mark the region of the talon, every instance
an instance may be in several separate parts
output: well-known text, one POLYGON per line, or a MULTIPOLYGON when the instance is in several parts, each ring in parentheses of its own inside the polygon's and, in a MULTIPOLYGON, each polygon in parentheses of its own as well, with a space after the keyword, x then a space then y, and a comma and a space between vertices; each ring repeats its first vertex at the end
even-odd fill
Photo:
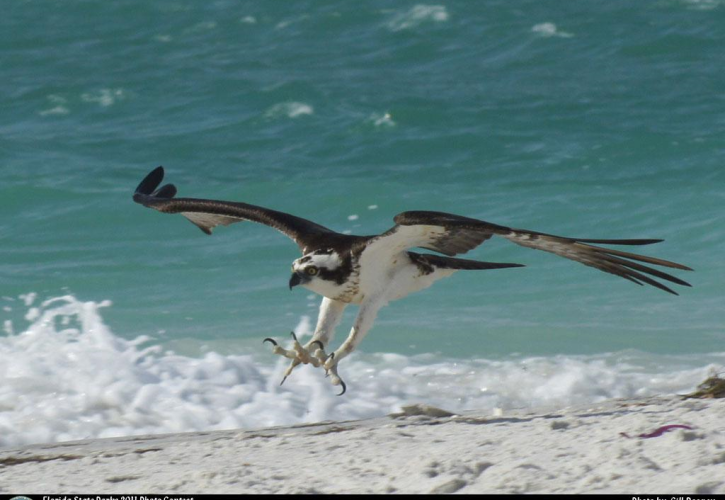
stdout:
POLYGON ((330 372, 331 366, 329 367, 327 366, 329 361, 335 360, 334 359, 334 358, 335 352, 331 353, 323 365, 323 366, 325 369, 326 374, 325 376, 326 378, 329 376, 330 372))
POLYGON ((342 391, 336 396, 341 396, 346 393, 347 387, 345 383, 339 375, 335 368, 334 373, 332 369, 331 372, 332 372, 331 383, 334 385, 341 385, 342 387, 342 391))
POLYGON ((335 360, 335 351, 328 355, 324 351, 324 343, 320 340, 315 340, 303 347, 299 342, 297 336, 293 330, 291 333, 294 343, 291 350, 286 350, 279 346, 277 341, 269 337, 264 339, 263 343, 269 342, 274 346, 272 350, 273 353, 289 358, 292 362, 285 372, 279 385, 282 386, 295 367, 302 363, 307 364, 311 363, 314 367, 318 367, 322 366, 325 370, 325 377, 330 378, 333 385, 341 385, 342 389, 338 396, 345 394, 347 390, 346 384, 342 381, 337 373, 337 368, 335 360), (310 353, 310 349, 316 345, 317 349, 314 354, 310 353))
POLYGON ((328 365, 331 367, 332 367, 332 362, 334 361, 335 353, 336 352, 332 352, 325 361, 324 365, 326 370, 329 370, 328 365))

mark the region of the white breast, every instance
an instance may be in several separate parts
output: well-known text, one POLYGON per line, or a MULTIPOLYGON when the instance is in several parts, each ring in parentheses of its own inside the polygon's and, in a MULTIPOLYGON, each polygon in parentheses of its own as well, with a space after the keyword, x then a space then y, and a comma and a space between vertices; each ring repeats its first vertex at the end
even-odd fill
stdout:
POLYGON ((385 302, 397 300, 410 294, 427 288, 439 279, 452 275, 456 270, 445 269, 426 274, 412 261, 406 252, 402 252, 389 259, 374 259, 380 254, 372 254, 368 256, 363 251, 360 261, 361 266, 360 281, 360 293, 364 297, 356 297, 357 301, 362 300, 366 296, 381 296, 385 302))

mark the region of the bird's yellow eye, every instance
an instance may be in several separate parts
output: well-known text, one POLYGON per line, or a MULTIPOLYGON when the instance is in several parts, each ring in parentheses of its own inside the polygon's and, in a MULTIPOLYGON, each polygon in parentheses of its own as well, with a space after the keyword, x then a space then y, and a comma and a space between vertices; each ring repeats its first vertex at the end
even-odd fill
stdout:
POLYGON ((306 273, 312 276, 317 275, 318 273, 318 268, 313 266, 309 266, 311 267, 306 268, 306 273))

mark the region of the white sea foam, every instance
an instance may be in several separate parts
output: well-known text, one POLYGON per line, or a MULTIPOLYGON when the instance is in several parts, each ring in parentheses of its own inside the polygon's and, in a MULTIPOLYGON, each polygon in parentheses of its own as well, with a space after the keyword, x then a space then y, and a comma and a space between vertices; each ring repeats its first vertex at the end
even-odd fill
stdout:
POLYGON ((95 103, 103 107, 108 107, 125 98, 125 92, 121 88, 109 89, 104 88, 97 91, 84 93, 80 96, 84 102, 95 103))
POLYGON ((311 17, 308 15, 302 15, 297 17, 280 21, 275 27, 275 29, 282 29, 286 28, 291 25, 304 21, 311 17))
POLYGON ((30 293, 26 294, 22 294, 17 297, 23 301, 25 306, 29 306, 33 304, 33 303, 37 297, 37 293, 30 293))
MULTIPOLYGON (((319 369, 305 366, 297 369, 282 388, 278 384, 289 360, 272 356, 267 349, 239 355, 222 355, 212 351, 197 359, 164 351, 144 336, 129 341, 114 335, 103 321, 100 313, 110 302, 83 302, 69 295, 44 301, 38 307, 38 315, 21 333, 0 336, 0 446, 141 434, 257 427, 382 416, 410 403, 423 402, 454 411, 479 408, 505 408, 577 404, 617 397, 631 397, 691 390, 717 364, 725 363, 725 354, 709 355, 710 367, 679 357, 657 358, 634 352, 596 356, 564 357, 537 357, 507 360, 445 360, 428 354, 411 357, 395 354, 354 354, 340 365, 340 373, 348 383, 348 393, 340 398, 319 369)), ((310 335, 312 324, 305 316, 295 330, 302 336, 310 335)))
POLYGON ((41 116, 56 115, 65 115, 69 113, 69 109, 64 106, 58 106, 51 108, 41 111, 38 114, 41 116))
POLYGON ((299 102, 285 102, 276 104, 267 110, 265 116, 269 118, 275 118, 281 116, 286 116, 290 118, 296 118, 307 115, 311 115, 314 113, 314 109, 311 105, 299 102))
POLYGON ((54 107, 38 112, 39 116, 60 115, 67 115, 70 111, 66 105, 68 100, 65 97, 54 94, 47 96, 47 97, 50 102, 54 107))
POLYGON ((536 25, 532 27, 531 31, 543 37, 555 37, 568 38, 573 37, 573 34, 571 33, 560 31, 554 23, 548 22, 544 22, 536 25))
POLYGON ((683 0, 685 5, 686 5, 693 10, 712 10, 725 5, 725 2, 722 0, 683 0))
POLYGON ((369 120, 374 126, 379 127, 393 127, 397 124, 392 118, 391 114, 387 112, 381 114, 375 113, 370 116, 369 120))
POLYGON ((450 18, 445 6, 439 5, 421 5, 419 4, 406 11, 397 13, 387 24, 388 28, 392 31, 398 31, 415 28, 426 22, 445 22, 450 18))

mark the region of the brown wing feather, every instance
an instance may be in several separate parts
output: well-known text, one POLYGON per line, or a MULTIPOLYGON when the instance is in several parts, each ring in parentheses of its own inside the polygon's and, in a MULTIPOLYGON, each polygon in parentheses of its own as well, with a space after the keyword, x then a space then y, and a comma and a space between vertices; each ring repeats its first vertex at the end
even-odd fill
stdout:
POLYGON ((396 225, 376 238, 391 246, 391 251, 401 251, 408 248, 418 247, 439 252, 448 256, 463 254, 475 248, 495 234, 498 229, 507 231, 507 228, 441 212, 419 211, 409 211, 397 215, 394 219, 396 225))
MULTIPOLYGON (((620 277, 641 285, 645 283, 676 295, 673 290, 650 277, 653 276, 683 286, 692 285, 676 277, 658 270, 638 263, 642 262, 675 269, 693 270, 681 264, 657 258, 591 245, 591 243, 620 245, 647 245, 663 241, 655 239, 636 239, 614 240, 568 238, 521 229, 515 229, 478 220, 440 212, 413 211, 402 213, 395 217, 395 221, 398 225, 411 226, 421 225, 442 227, 446 231, 440 231, 440 241, 433 241, 429 246, 417 245, 451 255, 442 250, 450 250, 462 253, 475 247, 475 241, 482 242, 494 235, 501 236, 521 246, 546 251, 620 277), (448 247, 444 238, 447 233, 468 235, 462 240, 467 243, 456 242, 448 247), (469 235, 480 234, 478 238, 469 235)), ((395 226, 391 231, 397 230, 395 226)))
POLYGON ((321 239, 342 235, 316 223, 282 212, 244 203, 190 198, 174 198, 177 190, 171 183, 157 189, 163 179, 164 173, 163 167, 158 167, 146 176, 136 189, 133 198, 135 202, 164 213, 180 213, 207 234, 212 234, 212 229, 219 225, 227 225, 238 222, 249 221, 260 223, 272 227, 295 241, 303 252, 308 248, 318 248, 321 239))

